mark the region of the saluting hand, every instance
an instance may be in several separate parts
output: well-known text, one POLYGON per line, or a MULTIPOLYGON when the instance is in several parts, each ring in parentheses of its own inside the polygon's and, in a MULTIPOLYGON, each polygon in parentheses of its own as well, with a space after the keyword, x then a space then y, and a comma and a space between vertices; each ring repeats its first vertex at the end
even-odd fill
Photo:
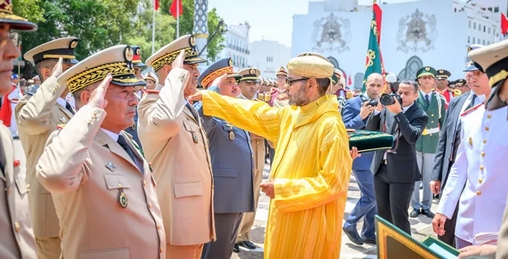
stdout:
POLYGON ((188 96, 187 100, 188 99, 190 101, 201 101, 202 99, 202 92, 206 90, 197 90, 195 94, 188 96))
POLYGON ((52 76, 57 77, 61 75, 63 71, 63 60, 61 56, 58 60, 57 64, 54 67, 52 71, 52 76))
POLYGON ((184 64, 183 64, 185 57, 185 50, 181 50, 179 54, 172 63, 172 68, 184 68, 184 64))
POLYGON ((104 110, 108 103, 106 99, 105 100, 105 95, 112 79, 112 78, 111 74, 108 74, 104 80, 101 83, 91 94, 91 96, 89 100, 88 105, 92 107, 96 107, 104 110))

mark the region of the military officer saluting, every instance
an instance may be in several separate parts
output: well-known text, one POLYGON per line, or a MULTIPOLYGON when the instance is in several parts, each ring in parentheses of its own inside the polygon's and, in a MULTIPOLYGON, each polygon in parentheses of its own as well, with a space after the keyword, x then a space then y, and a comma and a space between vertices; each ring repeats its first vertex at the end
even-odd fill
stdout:
POLYGON ((36 240, 38 257, 42 259, 46 258, 51 259, 60 257, 61 247, 59 233, 60 227, 50 192, 43 187, 36 178, 35 167, 43 151, 50 134, 57 129, 57 125, 67 123, 72 117, 75 112, 71 104, 65 100, 70 90, 64 84, 58 85, 57 78, 61 73, 78 63, 75 57, 74 50, 78 44, 78 39, 74 37, 65 37, 48 42, 29 50, 24 56, 26 60, 34 62, 37 72, 40 76, 42 83, 37 90, 22 97, 18 103, 15 110, 20 138, 26 157, 27 183, 32 187, 29 193, 30 203, 30 211, 32 215, 34 233, 36 240), (62 61, 58 62, 61 57, 62 61))
MULTIPOLYGON (((0 176, 3 180, 0 180, 0 220, 0 258, 4 259, 16 259, 20 258, 33 259, 37 258, 35 241, 32 231, 30 215, 28 205, 28 194, 29 188, 25 183, 24 174, 21 172, 19 160, 15 160, 15 155, 12 137, 9 129, 0 122, 0 176)), ((20 54, 19 50, 11 37, 11 30, 26 31, 33 31, 37 29, 37 25, 30 22, 23 18, 12 13, 13 5, 10 1, 3 1, 0 5, 0 36, 0 51, 2 54, 0 57, 0 66, 12 68, 13 60, 18 58, 20 54)), ((3 71, 0 75, 2 80, 0 80, 0 95, 8 94, 12 89, 10 78, 12 73, 3 71)))
POLYGON ((288 101, 289 100, 287 94, 285 93, 286 91, 285 87, 287 75, 287 71, 284 67, 280 67, 276 74, 277 78, 277 88, 272 88, 271 95, 271 99, 269 105, 273 107, 282 107, 289 106, 288 101))
MULTIPOLYGON (((217 259, 230 259, 244 212, 254 212, 253 176, 254 170, 253 155, 249 133, 232 125, 226 121, 218 118, 203 115, 202 103, 200 102, 195 105, 203 121, 203 127, 208 137, 214 181, 214 212, 217 240, 204 245, 202 258, 217 259)), ((231 58, 225 58, 214 63, 201 74, 199 80, 204 87, 208 86, 213 82, 212 86, 207 90, 215 91, 224 96, 237 97, 240 91, 236 82, 241 76, 233 71, 231 58)))
POLYGON ((62 241, 62 258, 165 258, 165 235, 161 213, 150 168, 128 134, 124 133, 125 128, 132 124, 138 99, 135 94, 135 87, 145 85, 145 81, 137 79, 132 68, 133 49, 126 45, 117 45, 101 51, 89 57, 65 72, 58 79, 58 85, 67 85, 77 101, 78 111, 68 123, 50 136, 48 143, 36 166, 37 177, 45 188, 51 192, 61 227, 60 234, 62 241))
POLYGON ((151 66, 157 74, 159 83, 154 90, 147 90, 145 96, 141 99, 138 109, 139 114, 138 131, 145 156, 152 166, 154 176, 158 184, 158 195, 161 205, 167 237, 166 244, 167 258, 200 258, 202 251, 203 245, 215 239, 213 211, 213 182, 207 138, 198 113, 186 99, 190 95, 196 92, 199 74, 198 64, 205 61, 198 56, 195 45, 195 38, 191 35, 184 35, 159 50, 146 60, 147 65, 151 66))
POLYGON ((417 72, 417 78, 420 89, 417 103, 426 113, 430 118, 421 136, 416 143, 416 151, 417 161, 421 177, 423 181, 423 195, 420 202, 420 181, 416 181, 411 201, 411 205, 413 208, 409 216, 415 219, 420 213, 432 219, 434 215, 430 210, 432 199, 432 194, 430 188, 430 183, 434 162, 434 157, 439 139, 440 128, 445 118, 446 105, 446 101, 443 96, 433 89, 435 82, 436 70, 429 66, 421 67, 417 72))

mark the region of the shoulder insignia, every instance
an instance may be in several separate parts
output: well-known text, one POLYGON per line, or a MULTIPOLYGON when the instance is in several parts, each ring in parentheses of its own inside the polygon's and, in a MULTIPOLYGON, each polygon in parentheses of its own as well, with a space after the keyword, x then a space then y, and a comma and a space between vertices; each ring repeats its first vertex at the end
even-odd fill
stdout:
POLYGON ((63 124, 58 124, 57 126, 57 130, 60 130, 64 128, 66 124, 62 123, 63 124))
POLYGON ((484 104, 482 103, 479 104, 465 111, 461 114, 460 115, 460 116, 464 116, 469 114, 477 109, 484 104))

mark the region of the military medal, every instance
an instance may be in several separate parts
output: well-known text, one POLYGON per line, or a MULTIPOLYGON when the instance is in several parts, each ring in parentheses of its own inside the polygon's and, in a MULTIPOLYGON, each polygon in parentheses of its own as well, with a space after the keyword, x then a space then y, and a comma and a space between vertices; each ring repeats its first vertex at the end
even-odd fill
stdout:
POLYGON ((118 197, 118 201, 120 205, 122 208, 126 208, 128 204, 128 199, 126 195, 123 191, 123 188, 119 188, 118 191, 119 189, 118 197))
POLYGON ((108 162, 108 164, 106 164, 106 168, 108 168, 111 172, 115 172, 114 171, 116 167, 117 166, 112 163, 113 162, 108 162))
POLYGON ((229 124, 231 123, 226 122, 225 126, 228 127, 229 127, 229 138, 232 142, 234 140, 235 136, 234 132, 233 131, 233 125, 229 124))
POLYGON ((133 124, 131 127, 132 130, 136 130, 136 124, 133 124))

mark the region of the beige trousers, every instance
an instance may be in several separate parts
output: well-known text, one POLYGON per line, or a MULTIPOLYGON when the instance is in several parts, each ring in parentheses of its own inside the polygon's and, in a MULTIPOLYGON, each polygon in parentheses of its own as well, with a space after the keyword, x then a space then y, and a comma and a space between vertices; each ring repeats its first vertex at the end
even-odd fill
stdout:
POLYGON ((265 143, 264 139, 257 137, 252 137, 251 141, 251 145, 253 150, 254 160, 254 177, 253 181, 254 199, 254 212, 248 213, 244 213, 242 221, 238 235, 237 242, 250 240, 249 234, 255 220, 255 212, 257 208, 259 197, 260 189, 260 185, 262 181, 263 173, 265 162, 265 143))
POLYGON ((59 237, 40 237, 36 239, 37 257, 40 259, 59 259, 61 254, 61 241, 59 237))

